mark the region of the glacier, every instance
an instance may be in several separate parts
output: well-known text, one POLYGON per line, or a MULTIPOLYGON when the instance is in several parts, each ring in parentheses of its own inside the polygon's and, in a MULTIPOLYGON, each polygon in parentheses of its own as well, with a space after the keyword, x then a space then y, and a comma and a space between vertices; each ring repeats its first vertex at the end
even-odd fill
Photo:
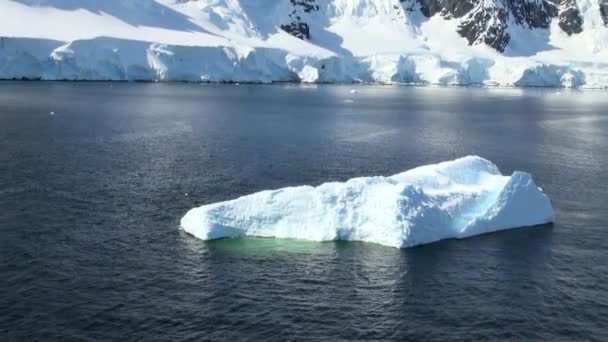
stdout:
POLYGON ((380 0, 156 0, 5 0, 0 2, 0 79, 144 81, 235 82, 369 83, 392 84, 503 86, 526 87, 531 86, 608 89, 608 18, 605 0, 569 0, 559 13, 575 16, 553 20, 557 12, 542 13, 538 4, 557 0, 517 0, 536 11, 524 11, 530 18, 509 17, 500 22, 478 22, 475 15, 501 13, 503 0, 463 1, 467 8, 453 7, 454 13, 431 11, 420 3, 459 4, 453 1, 380 0), (498 50, 487 44, 498 24, 505 39, 498 50), (463 27, 475 31, 472 37, 462 37, 463 27), (543 24, 532 27, 527 21, 543 24))
POLYGON ((181 220, 181 226, 187 233, 204 240, 250 236, 300 239, 318 241, 346 240, 351 241, 363 241, 401 248, 410 247, 451 238, 464 238, 505 229, 544 224, 554 222, 555 216, 550 199, 534 182, 530 174, 516 170, 511 176, 504 176, 492 162, 477 156, 468 156, 456 160, 420 167, 388 177, 361 177, 342 182, 325 183, 316 187, 302 186, 263 191, 228 201, 205 205, 189 210, 181 220))

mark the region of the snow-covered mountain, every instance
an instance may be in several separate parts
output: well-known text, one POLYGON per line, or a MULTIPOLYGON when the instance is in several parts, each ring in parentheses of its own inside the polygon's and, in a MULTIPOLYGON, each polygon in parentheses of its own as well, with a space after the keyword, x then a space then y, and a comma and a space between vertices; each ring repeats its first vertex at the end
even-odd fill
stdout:
POLYGON ((112 0, 0 0, 0 79, 134 80, 160 80, 260 82, 283 81, 306 82, 360 82, 486 85, 541 86, 608 88, 608 0, 112 0))

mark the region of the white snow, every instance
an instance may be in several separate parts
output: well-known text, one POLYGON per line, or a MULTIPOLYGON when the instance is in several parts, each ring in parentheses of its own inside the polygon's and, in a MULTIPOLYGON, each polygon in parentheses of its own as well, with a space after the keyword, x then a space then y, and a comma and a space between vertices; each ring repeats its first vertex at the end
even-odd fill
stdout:
POLYGON ((419 11, 410 11, 398 0, 317 0, 320 10, 303 14, 311 29, 311 41, 297 39, 279 29, 293 8, 289 0, 207 0, 187 1, 165 0, 1 0, 0 5, 0 79, 97 80, 207 81, 260 82, 284 81, 305 82, 361 82, 462 85, 547 86, 587 88, 608 88, 608 29, 600 17, 598 0, 577 0, 585 23, 583 33, 569 37, 554 23, 549 30, 529 30, 511 25, 512 44, 501 54, 484 45, 470 46, 456 31, 458 19, 447 20, 439 16, 424 18, 419 11))
POLYGON ((534 182, 528 173, 516 171, 510 176, 503 176, 494 164, 480 157, 470 156, 451 161, 417 168, 389 177, 369 177, 355 178, 343 183, 336 182, 326 183, 316 187, 308 186, 289 187, 277 190, 259 192, 230 201, 205 205, 191 210, 181 219, 181 227, 193 236, 204 240, 246 236, 290 238, 320 241, 342 240, 363 241, 404 248, 450 238, 462 238, 505 229, 549 223, 554 221, 554 213, 550 200, 534 182))

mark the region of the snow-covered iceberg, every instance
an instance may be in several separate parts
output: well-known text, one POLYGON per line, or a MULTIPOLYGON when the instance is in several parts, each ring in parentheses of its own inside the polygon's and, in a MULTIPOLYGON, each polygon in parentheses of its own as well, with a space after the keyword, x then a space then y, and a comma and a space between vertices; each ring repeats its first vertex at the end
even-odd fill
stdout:
POLYGON ((181 226, 187 232, 203 240, 246 236, 290 238, 320 241, 341 240, 363 241, 404 248, 450 238, 462 238, 505 229, 549 223, 554 221, 554 213, 550 200, 534 182, 530 174, 518 171, 509 176, 503 176, 492 162, 476 156, 470 156, 451 161, 417 168, 389 177, 364 177, 351 179, 343 183, 337 182, 325 183, 317 187, 307 186, 290 187, 276 190, 259 192, 229 201, 205 205, 191 210, 181 219, 181 226))

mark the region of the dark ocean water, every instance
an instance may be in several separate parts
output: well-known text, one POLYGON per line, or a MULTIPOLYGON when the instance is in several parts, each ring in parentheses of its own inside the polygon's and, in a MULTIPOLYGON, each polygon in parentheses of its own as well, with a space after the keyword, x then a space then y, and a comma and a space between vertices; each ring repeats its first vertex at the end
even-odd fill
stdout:
POLYGON ((0 82, 0 340, 254 340, 489 340, 608 340, 608 92, 456 88, 359 87, 359 94, 350 94, 347 86, 141 84, 0 82), (346 179, 357 176, 394 174, 417 166, 455 158, 474 153, 494 161, 505 174, 517 169, 528 171, 552 198, 557 215, 557 224, 519 229, 462 240, 451 240, 404 250, 363 243, 328 242, 323 243, 270 239, 249 239, 202 242, 179 230, 179 219, 192 207, 272 188, 346 179))

